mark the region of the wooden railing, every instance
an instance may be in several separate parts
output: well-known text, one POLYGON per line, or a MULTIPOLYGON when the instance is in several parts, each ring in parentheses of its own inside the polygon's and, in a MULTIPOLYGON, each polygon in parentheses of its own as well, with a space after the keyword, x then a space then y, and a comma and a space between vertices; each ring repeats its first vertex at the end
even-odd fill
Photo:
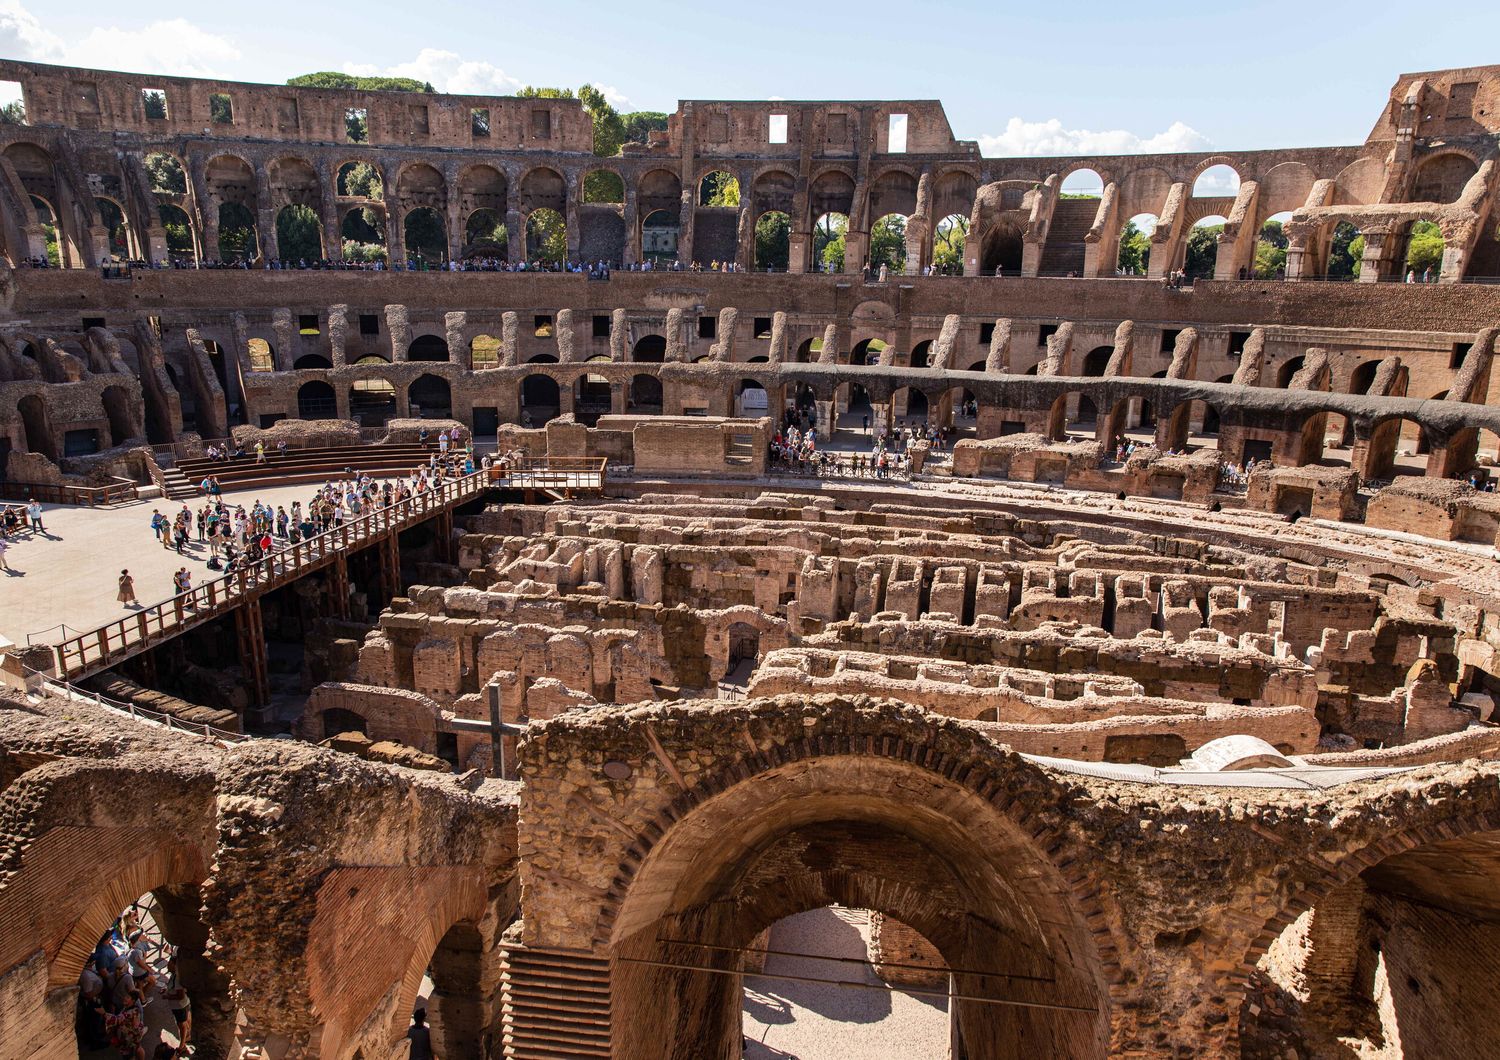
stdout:
POLYGON ((0 498, 16 500, 36 500, 41 502, 95 507, 137 499, 137 484, 124 479, 116 479, 109 484, 102 486, 84 486, 19 482, 0 482, 0 498))
POLYGON ((516 488, 528 488, 570 493, 579 492, 597 492, 602 491, 608 460, 602 457, 549 457, 512 459, 507 468, 493 467, 489 470, 493 482, 516 488))
POLYGON ((468 501, 490 486, 486 472, 481 471, 430 490, 341 526, 279 550, 247 568, 239 569, 54 646, 56 672, 63 678, 76 679, 116 664, 152 645, 220 615, 248 599, 280 587, 373 540, 424 521, 440 511, 468 501))

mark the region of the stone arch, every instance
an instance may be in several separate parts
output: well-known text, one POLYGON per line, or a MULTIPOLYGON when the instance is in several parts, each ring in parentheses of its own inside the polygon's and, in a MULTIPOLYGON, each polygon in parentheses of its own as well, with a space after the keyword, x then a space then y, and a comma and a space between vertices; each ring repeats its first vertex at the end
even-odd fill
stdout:
MULTIPOLYGON (((1066 858, 1065 844, 997 791, 1005 784, 975 785, 959 751, 939 751, 925 738, 887 732, 878 737, 825 733, 793 743, 782 743, 709 774, 646 821, 622 860, 596 919, 596 945, 609 945, 620 958, 617 969, 654 952, 653 925, 670 925, 673 939, 743 946, 762 928, 786 915, 838 901, 883 912, 904 921, 933 941, 952 968, 984 972, 978 950, 964 947, 954 924, 970 924, 980 909, 991 924, 1025 937, 1048 969, 1094 1012, 1049 1018, 967 1009, 957 1015, 966 1028, 965 1041, 994 1046, 970 1056, 1010 1056, 999 1031, 1017 1019, 1032 1036, 1025 1055, 1103 1056, 1107 1045, 1109 997, 1102 964, 1115 952, 1099 894, 1072 887, 1050 857, 1066 858), (844 872, 802 871, 773 887, 740 887, 747 871, 803 840, 862 850, 880 842, 873 836, 890 836, 890 847, 924 852, 932 868, 922 879, 852 865, 844 872), (965 908, 945 908, 924 882, 962 880, 965 908), (741 914, 731 920, 702 913, 731 893, 741 914), (863 781, 855 782, 847 771, 856 764, 863 781), (919 805, 909 797, 919 787, 925 794, 919 805), (737 822, 732 831, 721 828, 726 817, 737 822)), ((641 1003, 661 993, 659 979, 616 971, 615 1012, 629 1023, 641 1003)), ((732 1029, 710 999, 691 1031, 738 1032, 738 998, 735 990, 732 1029)), ((660 1044, 638 1026, 621 1056, 645 1055, 660 1044)), ((705 963, 707 950, 677 950, 705 963)), ((961 746, 974 738, 954 733, 961 746)))
POLYGON ((635 362, 650 363, 660 363, 664 361, 667 347, 667 340, 662 336, 654 334, 649 334, 641 337, 636 341, 632 349, 630 359, 635 362))
POLYGON ((133 400, 124 386, 112 385, 105 388, 101 394, 101 403, 108 421, 111 440, 111 445, 118 446, 128 439, 141 436, 144 429, 137 410, 139 403, 133 400))
POLYGON ((520 406, 523 426, 540 427, 560 412, 560 386, 550 375, 535 373, 523 378, 519 386, 520 406))
POLYGON ((660 415, 663 408, 663 391, 661 381, 654 375, 642 373, 632 376, 629 387, 628 398, 628 411, 635 413, 660 415))
POLYGON ((383 171, 379 163, 372 159, 358 158, 345 160, 338 164, 335 181, 335 193, 337 198, 351 198, 369 202, 379 202, 384 200, 385 196, 383 171))
POLYGON ((482 162, 463 167, 457 177, 457 187, 460 206, 463 213, 470 215, 476 210, 485 209, 495 211, 503 220, 507 209, 509 185, 504 173, 497 167, 482 162))
POLYGON ((550 166, 539 166, 526 171, 519 183, 518 205, 521 212, 528 214, 539 208, 550 209, 564 215, 567 207, 567 183, 562 174, 550 166))
POLYGON ((267 168, 273 206, 299 205, 316 210, 320 208, 322 183, 317 171, 307 160, 294 156, 286 156, 273 160, 267 168))
POLYGON ((438 362, 446 362, 450 360, 450 351, 446 339, 442 336, 434 334, 423 334, 413 338, 407 350, 407 361, 438 362))
POLYGON ((418 161, 409 161, 402 164, 397 173, 396 180, 397 197, 406 209, 422 206, 443 210, 447 202, 447 183, 442 173, 432 165, 418 161))
POLYGON ((293 370, 311 370, 315 369, 326 370, 332 368, 332 364, 326 356, 316 353, 309 353, 298 357, 293 365, 293 370))
POLYGON ((427 418, 445 419, 452 417, 451 390, 448 381, 443 377, 430 374, 426 374, 417 378, 408 389, 408 399, 413 411, 412 415, 427 418))
POLYGON ((51 425, 49 412, 46 404, 42 397, 36 394, 27 394, 18 400, 18 410, 21 420, 27 451, 41 453, 54 462, 58 459, 57 439, 51 425))
POLYGON ((773 166, 755 174, 750 191, 751 208, 757 218, 769 212, 785 213, 789 215, 793 212, 798 180, 794 174, 782 168, 773 166))
POLYGON ((301 385, 297 392, 297 410, 299 418, 306 420, 335 418, 337 414, 335 393, 332 385, 323 380, 313 380, 301 385))
POLYGON ((1478 172, 1478 165, 1473 158, 1459 151, 1447 150, 1432 155, 1422 160, 1413 176, 1409 201, 1418 202, 1453 203, 1459 198, 1468 182, 1478 172))
POLYGON ((1203 198, 1234 197, 1243 178, 1236 160, 1226 156, 1212 156, 1198 163, 1192 174, 1191 197, 1203 198))

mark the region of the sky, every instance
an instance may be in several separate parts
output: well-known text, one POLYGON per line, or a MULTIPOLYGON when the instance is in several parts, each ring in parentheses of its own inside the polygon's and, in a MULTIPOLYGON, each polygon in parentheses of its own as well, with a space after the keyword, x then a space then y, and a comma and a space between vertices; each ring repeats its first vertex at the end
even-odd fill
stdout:
POLYGON ((596 83, 619 109, 672 111, 678 99, 940 99, 958 138, 978 140, 984 154, 997 156, 1248 149, 1363 143, 1399 73, 1500 62, 1500 3, 1415 7, 1388 1, 1269 2, 1017 3, 1012 0, 869 0, 855 5, 783 0, 718 4, 505 0, 485 6, 459 0, 216 3, 159 7, 78 0, 0 0, 0 56, 108 69, 274 83, 314 70, 401 74, 429 81, 440 91, 509 95, 525 84, 569 86, 596 83))

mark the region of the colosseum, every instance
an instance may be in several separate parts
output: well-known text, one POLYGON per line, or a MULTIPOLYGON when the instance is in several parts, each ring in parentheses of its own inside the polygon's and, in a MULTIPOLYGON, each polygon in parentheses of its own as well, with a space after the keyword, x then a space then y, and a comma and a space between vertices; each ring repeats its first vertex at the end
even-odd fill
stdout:
POLYGON ((5 60, 0 75, 23 89, 0 136, 0 870, 0 1057, 105 1057, 122 1034, 208 1058, 362 1060, 493 1058, 1436 1058, 1500 1055, 1500 718, 1500 501, 1495 492, 1500 406, 1491 399, 1500 311, 1500 65, 1400 75, 1357 145, 1225 153, 993 159, 954 135, 940 102, 680 102, 661 128, 605 157, 580 100, 306 88, 113 73, 5 60))

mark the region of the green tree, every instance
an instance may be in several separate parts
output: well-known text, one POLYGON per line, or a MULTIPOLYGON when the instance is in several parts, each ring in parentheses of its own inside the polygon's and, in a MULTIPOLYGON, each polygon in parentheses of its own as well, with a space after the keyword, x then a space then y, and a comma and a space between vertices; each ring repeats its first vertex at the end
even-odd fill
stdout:
POLYGON ((1280 220, 1266 220, 1256 242, 1253 270, 1255 276, 1259 278, 1274 278, 1285 266, 1289 241, 1280 220))
POLYGON ((1445 243, 1440 228, 1436 223, 1428 221, 1417 221, 1412 226, 1408 243, 1406 269, 1415 272, 1420 279, 1426 270, 1431 269, 1434 277, 1440 272, 1445 243))
POLYGON ((158 90, 145 90, 143 94, 143 103, 146 118, 152 120, 164 120, 167 116, 166 99, 164 93, 158 90))
POLYGON ((969 219, 960 215, 954 215, 939 222, 935 236, 933 261, 934 269, 941 273, 957 275, 962 274, 964 262, 963 258, 969 225, 969 219))
POLYGON ((339 194, 354 197, 361 197, 383 202, 383 183, 375 166, 367 162, 356 162, 342 169, 339 175, 339 194))
POLYGON ((906 219, 900 215, 890 214, 877 219, 870 229, 868 260, 872 269, 877 271, 884 264, 891 273, 899 273, 904 269, 906 258, 905 235, 906 219))
POLYGON ((713 207, 738 207, 740 203, 740 188, 738 180, 723 170, 707 174, 703 182, 703 205, 713 207))
POLYGON ((668 115, 662 112, 639 111, 621 114, 624 131, 624 141, 632 143, 649 143, 649 134, 653 131, 665 131, 668 127, 668 115))
POLYGON ((1217 261, 1218 237, 1223 231, 1223 224, 1193 227, 1188 237, 1183 271, 1192 279, 1206 278, 1212 279, 1217 261))
POLYGON ((357 108, 348 108, 345 112, 346 138, 351 142, 362 143, 368 142, 368 130, 367 111, 357 108))
POLYGON ((144 162, 153 192, 172 194, 185 194, 187 187, 186 177, 181 163, 173 156, 162 153, 156 153, 146 156, 144 162))
POLYGON ((0 106, 0 124, 7 124, 24 125, 26 121, 24 101, 19 98, 0 106))
POLYGON ((159 215, 166 238, 169 255, 173 257, 182 256, 192 257, 194 250, 191 228, 187 216, 180 208, 167 204, 159 206, 159 215))
POLYGON ((232 124, 232 103, 229 95, 221 93, 214 93, 209 96, 210 108, 210 118, 212 123, 221 124, 232 124))
POLYGON ((482 209, 474 212, 466 223, 465 236, 466 247, 483 246, 488 250, 496 246, 503 247, 508 241, 508 233, 502 217, 493 209, 482 209))
POLYGON ((277 256, 284 261, 315 260, 322 256, 319 220, 314 211, 304 205, 292 205, 282 209, 278 214, 276 220, 277 256))
POLYGON ((516 94, 521 98, 536 98, 569 99, 575 98, 573 90, 565 88, 545 87, 538 87, 526 85, 516 94))
POLYGON ((527 256, 529 260, 538 260, 554 264, 562 262, 567 256, 566 232, 564 218, 554 210, 543 208, 532 211, 527 220, 527 256))
POLYGON ((1359 276, 1365 240, 1351 223, 1341 222, 1336 225, 1332 236, 1327 268, 1329 279, 1345 279, 1359 276))
POLYGON ((337 90, 364 91, 391 91, 433 93, 434 89, 431 83, 419 81, 411 78, 383 76, 359 76, 333 71, 320 71, 289 78, 286 83, 290 86, 337 90))
POLYGON ((772 211, 764 214, 757 220, 755 228, 756 251, 755 261, 756 267, 778 271, 785 271, 789 264, 790 217, 781 211, 772 211))
POLYGON ((813 231, 813 253, 812 257, 814 264, 839 272, 843 271, 846 242, 847 218, 840 214, 825 214, 815 223, 813 231))
POLYGON ((1133 220, 1127 223, 1122 232, 1119 244, 1118 267, 1127 275, 1144 275, 1147 270, 1151 245, 1149 236, 1140 230, 1133 220))
POLYGON ((255 220, 249 209, 240 203, 223 203, 219 210, 219 242, 217 253, 220 260, 227 261, 256 258, 257 253, 255 220))
POLYGON ((447 259, 447 238, 441 219, 435 210, 429 207, 423 207, 408 212, 405 222, 405 238, 408 255, 421 260, 429 265, 439 264, 447 259))

